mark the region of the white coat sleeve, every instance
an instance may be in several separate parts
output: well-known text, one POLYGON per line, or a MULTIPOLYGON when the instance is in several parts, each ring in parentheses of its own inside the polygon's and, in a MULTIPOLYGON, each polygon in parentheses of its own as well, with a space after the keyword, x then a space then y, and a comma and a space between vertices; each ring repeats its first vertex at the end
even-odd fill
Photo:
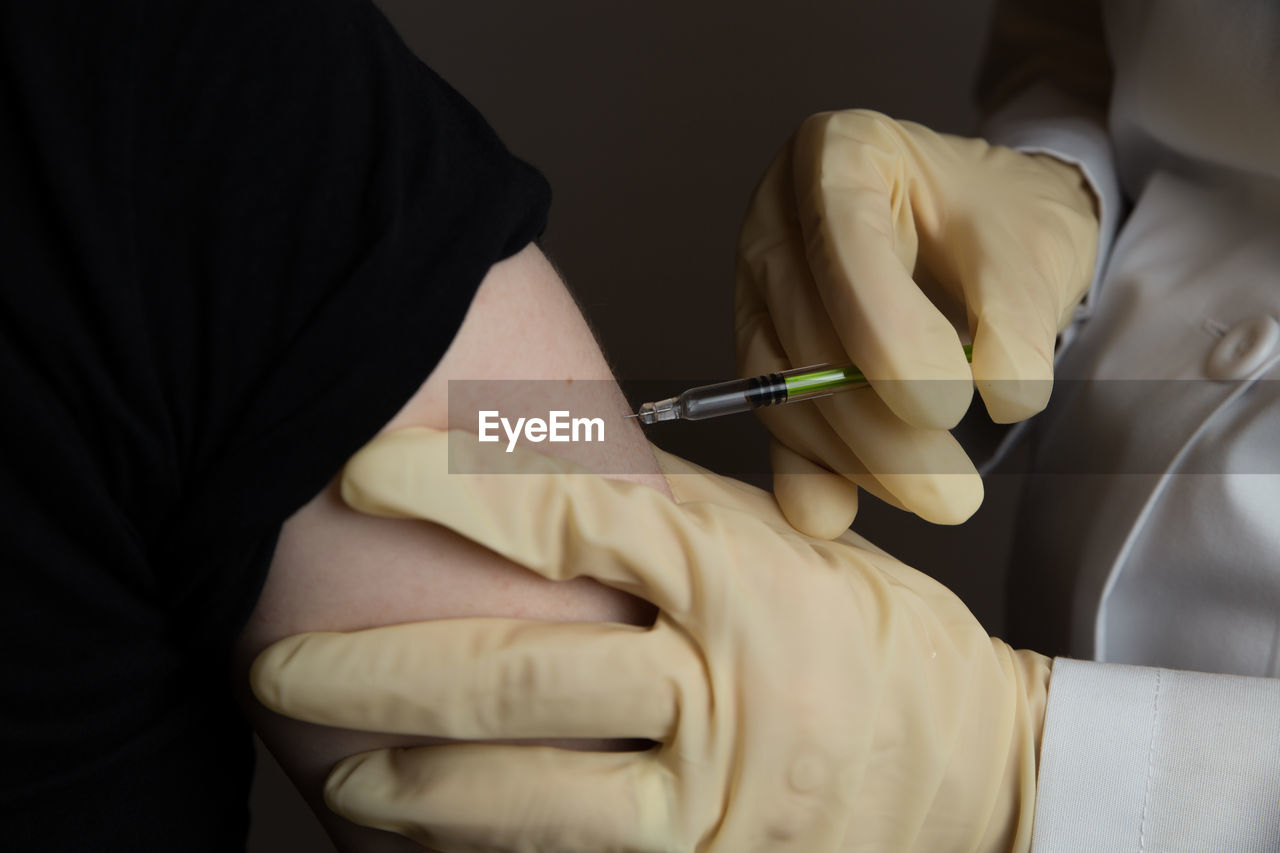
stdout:
POLYGON ((1121 851, 1173 853, 1226 850, 1276 853, 1280 848, 1280 680, 1057 659, 1051 680, 1040 757, 1032 853, 1078 853, 1082 851, 1121 851))

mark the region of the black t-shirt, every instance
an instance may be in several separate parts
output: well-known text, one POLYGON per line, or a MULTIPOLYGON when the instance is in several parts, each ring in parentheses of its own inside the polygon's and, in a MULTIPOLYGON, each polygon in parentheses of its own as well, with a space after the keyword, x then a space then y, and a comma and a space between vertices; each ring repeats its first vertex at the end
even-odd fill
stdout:
POLYGON ((540 175, 508 153, 476 111, 408 52, 385 19, 365 0, 0 0, 0 555, 5 579, 0 597, 0 846, 15 850, 225 850, 243 847, 252 749, 231 697, 227 661, 230 643, 256 600, 282 521, 313 496, 411 395, 445 352, 486 269, 539 235, 550 195, 540 175))

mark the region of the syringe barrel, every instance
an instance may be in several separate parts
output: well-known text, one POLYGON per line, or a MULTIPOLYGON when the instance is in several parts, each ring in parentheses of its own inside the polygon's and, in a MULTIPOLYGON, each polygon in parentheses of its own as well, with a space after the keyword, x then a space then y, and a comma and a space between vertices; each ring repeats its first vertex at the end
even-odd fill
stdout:
MULTIPOLYGON (((761 398, 760 378, 748 378, 692 388, 680 395, 679 400, 682 411, 682 417, 687 420, 699 420, 748 411, 762 404, 754 401, 761 398)), ((782 388, 781 393, 785 396, 785 388, 782 388)))
POLYGON ((772 373, 760 376, 692 388, 680 395, 678 401, 680 417, 687 420, 699 420, 746 411, 756 408, 826 396, 857 383, 866 384, 861 374, 852 366, 820 365, 772 373))

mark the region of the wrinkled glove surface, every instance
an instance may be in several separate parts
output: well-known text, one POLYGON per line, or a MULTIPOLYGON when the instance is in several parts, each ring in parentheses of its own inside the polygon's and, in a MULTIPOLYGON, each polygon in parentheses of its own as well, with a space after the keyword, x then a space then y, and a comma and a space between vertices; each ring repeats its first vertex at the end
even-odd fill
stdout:
POLYGON ((382 436, 355 455, 344 472, 343 497, 361 512, 439 523, 554 581, 586 575, 651 601, 661 609, 653 627, 460 618, 347 633, 292 636, 266 649, 253 666, 253 687, 265 705, 297 719, 350 728, 471 740, 543 738, 646 738, 657 745, 639 752, 580 752, 541 746, 460 744, 372 752, 347 758, 332 771, 325 795, 331 807, 355 822, 398 832, 441 851, 906 851, 1025 851, 1029 844, 1038 744, 1051 663, 991 639, 952 592, 876 550, 799 535, 785 523, 767 494, 668 457, 662 460, 680 504, 642 485, 596 477, 566 462, 523 451, 507 455, 465 433, 414 429, 382 436), (458 470, 504 470, 506 475, 449 473, 450 453, 458 470))

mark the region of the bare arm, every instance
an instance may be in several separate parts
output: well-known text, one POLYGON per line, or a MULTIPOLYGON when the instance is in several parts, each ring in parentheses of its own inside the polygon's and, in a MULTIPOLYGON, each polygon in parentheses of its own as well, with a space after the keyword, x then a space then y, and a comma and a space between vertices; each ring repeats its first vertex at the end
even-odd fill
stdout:
MULTIPOLYGON (((424 523, 366 517, 345 507, 333 482, 285 523, 263 592, 238 642, 236 679, 243 686, 252 657, 273 640, 309 630, 347 630, 427 619, 485 615, 500 615, 551 620, 652 621, 649 605, 589 581, 552 584, 445 530, 424 523)), ((462 327, 439 366, 383 431, 417 425, 446 428, 448 379, 611 380, 607 364, 570 296, 541 252, 532 246, 492 268, 478 291, 462 327)), ((335 842, 345 851, 418 849, 403 838, 354 826, 326 811, 320 794, 327 771, 340 757, 374 748, 423 742, 309 725, 274 715, 246 696, 252 723, 322 820, 335 842)), ((609 428, 627 431, 605 444, 543 444, 543 452, 561 454, 601 471, 633 471, 628 477, 670 493, 637 426, 622 422, 609 428)), ((623 410, 622 395, 612 382, 585 383, 598 404, 623 410)), ((537 385, 525 391, 510 386, 502 402, 515 408, 538 402, 518 397, 537 393, 537 385)))

